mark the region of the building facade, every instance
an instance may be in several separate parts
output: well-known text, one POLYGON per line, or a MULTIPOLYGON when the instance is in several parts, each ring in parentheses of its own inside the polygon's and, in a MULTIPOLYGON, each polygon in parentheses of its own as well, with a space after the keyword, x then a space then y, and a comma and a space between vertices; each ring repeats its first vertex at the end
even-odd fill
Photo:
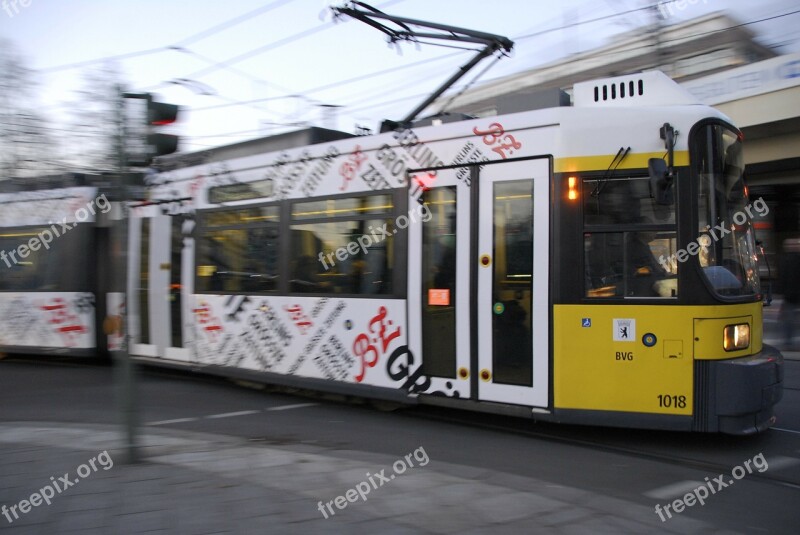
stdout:
POLYGON ((726 14, 714 13, 678 24, 622 34, 606 45, 535 69, 499 79, 466 91, 453 100, 448 112, 482 116, 513 112, 540 106, 541 102, 557 106, 565 93, 570 95, 574 84, 583 81, 656 69, 666 73, 705 103, 715 106, 730 117, 744 133, 746 173, 752 199, 762 197, 771 209, 764 219, 755 222, 757 237, 763 244, 767 262, 762 262, 762 277, 777 279, 777 259, 785 239, 800 236, 800 53, 782 56, 757 42, 755 34, 726 14))

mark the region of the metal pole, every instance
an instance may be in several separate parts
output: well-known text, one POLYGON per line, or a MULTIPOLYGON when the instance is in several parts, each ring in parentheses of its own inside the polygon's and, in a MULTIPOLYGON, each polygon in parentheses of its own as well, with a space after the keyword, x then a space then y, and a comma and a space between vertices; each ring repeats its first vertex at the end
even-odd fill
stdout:
POLYGON ((123 437, 126 453, 126 462, 132 464, 140 461, 137 443, 137 424, 136 369, 129 353, 129 334, 127 328, 127 312, 128 308, 127 283, 128 264, 127 259, 127 208, 128 190, 126 182, 127 161, 126 154, 126 123, 125 102, 122 87, 118 85, 117 96, 117 107, 118 135, 117 144, 119 175, 116 184, 116 200, 113 212, 110 260, 114 270, 113 283, 113 291, 123 293, 123 305, 117 320, 112 322, 122 337, 120 345, 112 351, 117 398, 120 422, 123 427, 123 437))

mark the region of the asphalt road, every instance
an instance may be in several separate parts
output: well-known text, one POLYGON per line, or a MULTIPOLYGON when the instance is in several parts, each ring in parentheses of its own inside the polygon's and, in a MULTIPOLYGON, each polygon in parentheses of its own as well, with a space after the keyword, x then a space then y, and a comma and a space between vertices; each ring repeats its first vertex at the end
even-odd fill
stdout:
MULTIPOLYGON (((500 472, 545 480, 554 488, 571 487, 653 508, 698 485, 719 478, 718 490, 703 507, 688 508, 681 514, 709 523, 720 529, 745 532, 795 533, 800 519, 800 419, 797 408, 800 404, 800 361, 788 361, 787 366, 787 391, 779 410, 779 427, 752 438, 606 429, 538 424, 529 421, 428 408, 381 412, 366 404, 334 398, 300 396, 253 388, 206 376, 147 368, 141 369, 138 384, 139 419, 144 425, 235 436, 257 443, 288 445, 307 444, 325 449, 330 455, 352 456, 355 452, 387 454, 398 458, 422 446, 432 460, 463 467, 464 473, 500 472), (723 488, 720 484, 731 480, 731 469, 748 461, 755 470, 723 488)), ((39 422, 112 423, 118 421, 113 374, 110 366, 89 365, 67 360, 56 361, 40 358, 13 358, 0 361, 0 422, 30 421, 39 422)))

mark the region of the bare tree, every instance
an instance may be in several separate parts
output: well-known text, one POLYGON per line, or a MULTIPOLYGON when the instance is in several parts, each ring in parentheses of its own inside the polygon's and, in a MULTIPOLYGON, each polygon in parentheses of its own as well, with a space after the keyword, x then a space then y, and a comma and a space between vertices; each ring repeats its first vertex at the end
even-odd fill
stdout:
POLYGON ((119 151, 120 107, 120 84, 121 76, 117 67, 112 64, 108 64, 97 70, 85 72, 82 88, 76 92, 75 100, 70 107, 74 112, 70 127, 72 134, 69 145, 70 153, 74 155, 72 162, 77 169, 95 171, 111 171, 117 168, 119 151))
POLYGON ((35 96, 36 86, 32 70, 25 67, 21 58, 9 42, 2 40, 0 44, 0 179, 26 179, 50 173, 61 167, 61 163, 53 156, 59 152, 45 118, 42 114, 35 96))

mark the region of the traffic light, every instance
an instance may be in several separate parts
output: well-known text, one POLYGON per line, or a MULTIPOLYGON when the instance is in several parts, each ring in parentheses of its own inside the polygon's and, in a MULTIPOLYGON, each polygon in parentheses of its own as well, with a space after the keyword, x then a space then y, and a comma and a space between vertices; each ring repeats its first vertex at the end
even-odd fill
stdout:
POLYGON ((178 150, 179 138, 175 135, 153 132, 153 127, 168 125, 174 123, 177 119, 179 109, 177 105, 153 101, 151 95, 149 96, 147 110, 147 119, 151 131, 147 137, 147 143, 151 150, 152 157, 162 156, 176 152, 178 150))
POLYGON ((179 136, 158 132, 159 127, 174 123, 178 119, 179 109, 177 105, 154 101, 153 95, 149 93, 125 93, 126 105, 126 141, 127 165, 138 167, 149 166, 154 158, 176 152, 179 145, 179 136))

